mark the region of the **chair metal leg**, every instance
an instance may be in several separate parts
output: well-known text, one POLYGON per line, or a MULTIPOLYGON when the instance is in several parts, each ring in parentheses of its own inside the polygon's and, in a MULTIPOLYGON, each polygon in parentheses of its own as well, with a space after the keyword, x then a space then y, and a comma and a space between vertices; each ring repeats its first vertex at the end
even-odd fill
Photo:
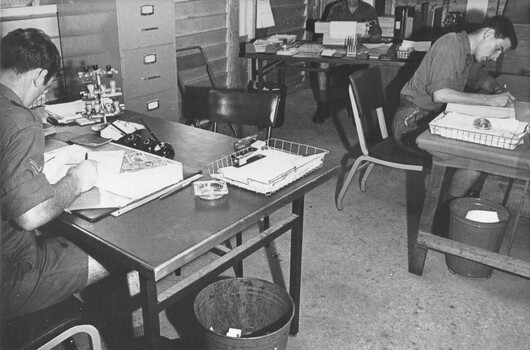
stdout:
POLYGON ((356 159, 347 177, 342 186, 338 196, 336 206, 338 210, 343 210, 343 200, 346 193, 349 187, 354 176, 358 170, 364 159, 362 156, 356 159))
POLYGON ((366 184, 368 177, 373 169, 375 164, 373 163, 369 163, 369 164, 362 177, 361 176, 360 187, 361 191, 364 192, 366 191, 366 184))
POLYGON ((75 326, 69 329, 53 339, 38 349, 39 350, 48 350, 53 348, 57 346, 67 339, 78 333, 87 333, 91 341, 92 349, 97 350, 102 350, 102 345, 101 338, 98 331, 95 327, 91 325, 86 324, 82 325, 75 326))

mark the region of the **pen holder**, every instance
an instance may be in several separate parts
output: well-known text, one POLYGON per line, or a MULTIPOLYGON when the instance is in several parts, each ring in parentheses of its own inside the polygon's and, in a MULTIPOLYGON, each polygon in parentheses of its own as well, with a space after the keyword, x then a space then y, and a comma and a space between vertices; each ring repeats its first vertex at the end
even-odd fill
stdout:
POLYGON ((352 35, 354 36, 350 36, 346 37, 346 49, 347 57, 356 57, 357 55, 357 46, 359 39, 358 41, 359 36, 357 35, 352 35))

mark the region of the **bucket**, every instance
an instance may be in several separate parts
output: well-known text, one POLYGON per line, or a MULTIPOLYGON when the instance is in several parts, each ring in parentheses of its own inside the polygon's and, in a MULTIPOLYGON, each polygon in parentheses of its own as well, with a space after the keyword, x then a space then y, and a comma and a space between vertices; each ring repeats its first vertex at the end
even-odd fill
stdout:
POLYGON ((287 346, 290 325, 294 314, 294 303, 287 291, 272 283, 254 278, 229 278, 210 284, 197 295, 194 304, 194 314, 200 324, 204 329, 206 348, 212 350, 233 350, 237 349, 270 350, 284 350, 287 346), (241 330, 241 337, 231 337, 226 335, 230 328, 241 330))
MULTIPOLYGON (((449 238, 456 241, 495 252, 499 252, 509 216, 509 211, 501 205, 490 201, 479 198, 466 198, 454 199, 450 204, 450 221, 449 238), (471 220, 465 218, 469 210, 477 210, 496 211, 500 222, 490 223, 484 223, 471 220)), ((446 253, 446 264, 451 272, 468 277, 481 278, 490 278, 493 268, 489 266, 452 255, 446 253)))

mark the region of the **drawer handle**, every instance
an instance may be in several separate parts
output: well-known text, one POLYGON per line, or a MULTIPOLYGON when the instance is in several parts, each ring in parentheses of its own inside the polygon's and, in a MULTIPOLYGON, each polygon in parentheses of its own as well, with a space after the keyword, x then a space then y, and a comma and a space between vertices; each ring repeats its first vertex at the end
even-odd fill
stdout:
POLYGON ((140 7, 140 13, 142 16, 146 16, 153 15, 154 13, 154 5, 145 5, 140 7))
POLYGON ((149 101, 146 103, 146 107, 147 111, 151 111, 155 110, 159 108, 159 99, 156 99, 154 100, 149 101))
POLYGON ((145 81, 156 79, 161 77, 161 75, 153 75, 151 76, 145 77, 141 77, 142 80, 147 80, 145 81))
POLYGON ((153 64, 157 62, 157 55, 155 54, 145 54, 143 58, 143 64, 153 64))
POLYGON ((145 32, 150 31, 157 30, 160 28, 156 27, 149 27, 145 28, 142 28, 141 31, 145 32))

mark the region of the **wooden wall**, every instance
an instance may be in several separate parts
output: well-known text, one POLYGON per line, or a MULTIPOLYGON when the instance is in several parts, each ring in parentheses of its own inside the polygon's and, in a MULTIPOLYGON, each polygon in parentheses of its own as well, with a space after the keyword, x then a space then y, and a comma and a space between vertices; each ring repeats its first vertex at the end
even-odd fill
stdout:
MULTIPOLYGON (((57 5, 40 5, 42 6, 32 7, 4 8, 0 9, 0 36, 2 37, 11 31, 18 28, 26 28, 31 27, 43 30, 47 34, 48 34, 59 50, 61 49, 59 32, 57 18, 57 5)), ((62 77, 57 77, 46 95, 47 101, 52 101, 57 99, 55 92, 59 90, 60 81, 62 80, 62 77)))
MULTIPOLYGON (((227 79, 227 34, 228 30, 227 25, 228 21, 227 4, 227 0, 175 0, 175 21, 176 49, 196 45, 200 46, 204 49, 213 68, 216 74, 216 77, 221 86, 225 86, 227 79)), ((201 85, 206 83, 207 79, 206 75, 196 76, 196 83, 201 85)))

